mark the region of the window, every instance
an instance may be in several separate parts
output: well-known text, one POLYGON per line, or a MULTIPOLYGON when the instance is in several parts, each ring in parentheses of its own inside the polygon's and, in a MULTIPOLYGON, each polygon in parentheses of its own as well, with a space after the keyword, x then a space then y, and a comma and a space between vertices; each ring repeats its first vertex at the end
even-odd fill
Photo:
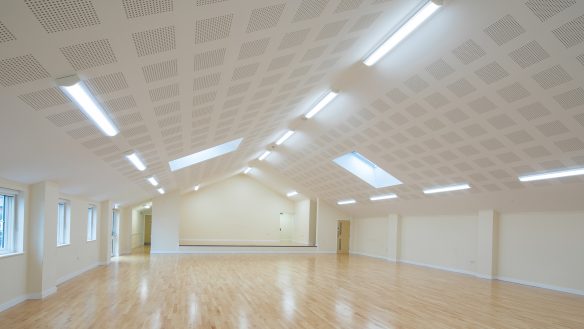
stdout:
POLYGON ((60 200, 58 204, 57 231, 57 246, 61 246, 70 244, 70 210, 69 203, 64 200, 60 200))
POLYGON ((96 207, 92 205, 91 204, 88 208, 88 212, 87 233, 87 241, 95 241, 96 239, 97 218, 96 207))
POLYGON ((16 213, 17 205, 16 201, 17 193, 9 190, 0 189, 0 255, 14 253, 20 250, 18 241, 19 241, 17 234, 19 233, 18 224, 16 213))

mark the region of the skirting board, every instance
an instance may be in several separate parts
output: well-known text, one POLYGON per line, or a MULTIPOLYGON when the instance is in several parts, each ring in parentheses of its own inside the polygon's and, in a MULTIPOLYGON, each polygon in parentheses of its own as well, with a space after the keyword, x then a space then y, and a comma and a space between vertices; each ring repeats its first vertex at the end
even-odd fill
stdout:
POLYGON ((178 244, 185 243, 193 243, 216 242, 220 242, 239 243, 278 243, 281 241, 279 240, 248 240, 220 239, 180 239, 178 244))
POLYGON ((100 263, 98 262, 94 262, 96 263, 91 264, 80 270, 75 272, 70 273, 57 279, 56 284, 59 285, 90 270, 100 265, 100 263))
POLYGON ((491 277, 478 273, 464 270, 456 269, 411 261, 401 260, 397 261, 389 258, 377 255, 358 252, 349 252, 352 254, 375 258, 397 263, 397 262, 416 266, 420 266, 440 270, 473 276, 484 279, 491 280, 496 280, 518 284, 539 288, 584 296, 584 291, 575 289, 562 287, 541 283, 527 281, 508 277, 495 276, 491 277))
MULTIPOLYGON (((223 251, 217 250, 185 250, 173 251, 155 250, 151 250, 151 254, 332 254, 337 252, 335 251, 321 251, 317 250, 311 251, 307 250, 285 251, 274 251, 236 250, 223 251)), ((310 246, 306 248, 311 248, 310 246)))

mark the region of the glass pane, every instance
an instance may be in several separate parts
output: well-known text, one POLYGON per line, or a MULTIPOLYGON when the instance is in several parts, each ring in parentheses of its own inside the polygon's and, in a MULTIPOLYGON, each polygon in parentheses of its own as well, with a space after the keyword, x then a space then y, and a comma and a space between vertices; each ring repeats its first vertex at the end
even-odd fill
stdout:
POLYGON ((5 209, 6 209, 5 205, 5 201, 6 199, 4 195, 0 195, 0 249, 4 249, 5 247, 5 209))

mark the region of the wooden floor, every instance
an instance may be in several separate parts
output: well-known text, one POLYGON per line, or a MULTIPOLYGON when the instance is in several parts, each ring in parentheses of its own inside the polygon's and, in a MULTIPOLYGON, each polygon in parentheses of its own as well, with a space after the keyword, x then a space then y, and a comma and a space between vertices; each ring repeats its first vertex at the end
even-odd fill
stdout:
POLYGON ((493 282, 467 276, 402 264, 396 264, 366 257, 342 255, 148 255, 122 256, 109 266, 98 268, 60 285, 57 293, 42 301, 27 301, 0 314, 0 328, 300 328, 517 328, 584 328, 584 297, 502 282, 493 282))

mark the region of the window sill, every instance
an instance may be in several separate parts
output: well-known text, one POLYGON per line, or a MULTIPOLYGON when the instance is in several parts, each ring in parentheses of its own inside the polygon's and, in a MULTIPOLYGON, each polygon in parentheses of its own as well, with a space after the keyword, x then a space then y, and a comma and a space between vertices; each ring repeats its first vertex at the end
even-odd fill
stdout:
POLYGON ((14 256, 24 255, 24 252, 14 252, 12 253, 0 254, 0 259, 2 258, 6 258, 14 256))
POLYGON ((85 242, 89 243, 91 242, 95 242, 98 240, 96 239, 92 240, 88 240, 85 242))
POLYGON ((66 243, 68 244, 57 245, 57 248, 70 246, 72 244, 70 243, 66 243))

